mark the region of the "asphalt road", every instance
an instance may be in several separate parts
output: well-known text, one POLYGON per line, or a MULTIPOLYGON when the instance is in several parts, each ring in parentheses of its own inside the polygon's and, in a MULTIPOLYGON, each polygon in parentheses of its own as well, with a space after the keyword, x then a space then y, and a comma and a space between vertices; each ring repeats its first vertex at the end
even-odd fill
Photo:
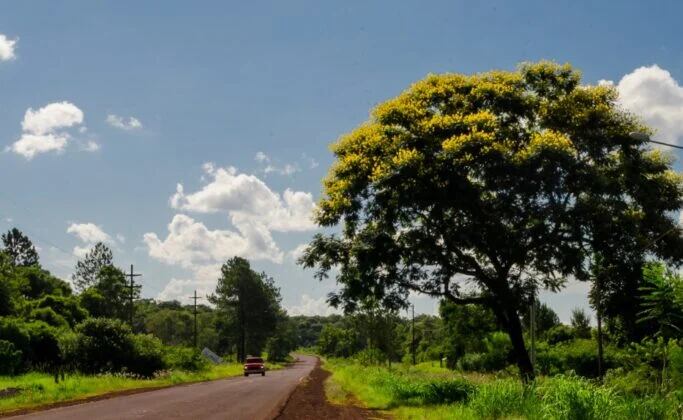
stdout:
POLYGON ((302 378, 306 377, 315 366, 316 358, 308 356, 298 356, 299 361, 291 367, 276 371, 268 371, 265 377, 254 375, 174 387, 142 393, 47 410, 9 418, 16 419, 82 420, 101 419, 210 419, 267 419, 277 415, 280 409, 302 378))

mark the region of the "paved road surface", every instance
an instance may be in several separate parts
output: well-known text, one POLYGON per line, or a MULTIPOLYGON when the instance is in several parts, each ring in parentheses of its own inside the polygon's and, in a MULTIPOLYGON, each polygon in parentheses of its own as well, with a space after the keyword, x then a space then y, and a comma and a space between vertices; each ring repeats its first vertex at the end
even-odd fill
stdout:
POLYGON ((9 417, 13 419, 85 420, 98 419, 217 419, 265 419, 277 413, 279 407, 298 384, 300 379, 308 375, 316 364, 316 358, 307 356, 298 356, 299 361, 289 368, 276 371, 269 371, 265 377, 255 375, 175 387, 48 410, 21 416, 9 417))

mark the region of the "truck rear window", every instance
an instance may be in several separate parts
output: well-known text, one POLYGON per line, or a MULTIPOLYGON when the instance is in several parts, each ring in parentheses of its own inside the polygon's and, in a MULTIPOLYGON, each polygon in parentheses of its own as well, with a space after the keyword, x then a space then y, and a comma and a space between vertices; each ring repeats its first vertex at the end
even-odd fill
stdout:
POLYGON ((246 363, 263 363, 263 359, 261 358, 247 358, 246 361, 246 363))

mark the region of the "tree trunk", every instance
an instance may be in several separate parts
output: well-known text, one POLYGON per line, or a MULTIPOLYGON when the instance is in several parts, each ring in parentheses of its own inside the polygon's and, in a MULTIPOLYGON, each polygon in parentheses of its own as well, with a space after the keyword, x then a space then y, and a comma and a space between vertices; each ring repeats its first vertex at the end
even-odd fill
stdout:
POLYGON ((526 383, 533 381, 535 377, 534 369, 524 342, 524 339, 520 320, 516 310, 508 304, 506 307, 496 306, 493 310, 496 315, 510 337, 513 350, 513 354, 522 379, 526 383))

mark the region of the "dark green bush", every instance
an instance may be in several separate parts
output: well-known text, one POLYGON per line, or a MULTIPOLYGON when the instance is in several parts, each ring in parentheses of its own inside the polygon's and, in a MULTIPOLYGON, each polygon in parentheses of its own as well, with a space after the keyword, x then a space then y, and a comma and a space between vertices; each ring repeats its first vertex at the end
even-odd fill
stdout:
POLYGON ((510 363, 511 351, 512 346, 509 338, 507 334, 500 332, 495 332, 489 334, 484 340, 484 346, 487 351, 480 353, 469 353, 460 358, 458 362, 458 367, 463 370, 468 371, 490 372, 503 369, 510 363))
POLYGON ((5 340, 0 340, 0 375, 12 375, 17 374, 20 370, 22 362, 22 352, 16 349, 13 343, 5 340))
POLYGON ((51 326, 41 321, 34 321, 26 324, 26 328, 30 339, 30 353, 26 354, 28 361, 33 368, 44 370, 51 370, 62 364, 62 354, 59 345, 58 330, 51 326))
POLYGON ((197 349, 185 347, 178 347, 175 346, 171 347, 167 347, 165 354, 165 362, 168 367, 188 371, 199 371, 208 369, 210 363, 197 349))
POLYGON ((129 327, 119 320, 103 318, 90 318, 75 327, 78 334, 76 345, 75 354, 78 369, 86 373, 119 372, 124 370, 134 350, 132 341, 130 337, 131 331, 129 327))
POLYGON ((125 364, 126 370, 134 374, 145 377, 151 377, 157 372, 166 368, 166 364, 164 358, 164 347, 159 339, 148 334, 129 335, 132 345, 132 351, 129 355, 125 364))
POLYGON ((560 324, 551 328, 545 333, 545 337, 547 342, 552 345, 573 340, 575 337, 574 332, 572 328, 564 324, 560 324))
MULTIPOLYGON (((552 346, 545 343, 539 343, 537 350, 537 368, 542 374, 549 375, 562 374, 574 372, 578 375, 586 377, 598 377, 598 355, 597 344, 595 341, 586 339, 576 339, 569 342, 565 342, 552 346)), ((604 370, 617 367, 621 365, 621 355, 612 347, 606 345, 604 355, 604 370)))
POLYGON ((28 318, 33 320, 37 320, 45 322, 45 323, 54 327, 60 328, 69 326, 69 324, 65 318, 57 313, 50 307, 43 307, 34 309, 30 312, 28 318))
POLYGON ((60 315, 73 327, 87 318, 88 312, 81 306, 77 297, 71 296, 48 295, 36 301, 34 306, 37 308, 50 308, 60 315))

